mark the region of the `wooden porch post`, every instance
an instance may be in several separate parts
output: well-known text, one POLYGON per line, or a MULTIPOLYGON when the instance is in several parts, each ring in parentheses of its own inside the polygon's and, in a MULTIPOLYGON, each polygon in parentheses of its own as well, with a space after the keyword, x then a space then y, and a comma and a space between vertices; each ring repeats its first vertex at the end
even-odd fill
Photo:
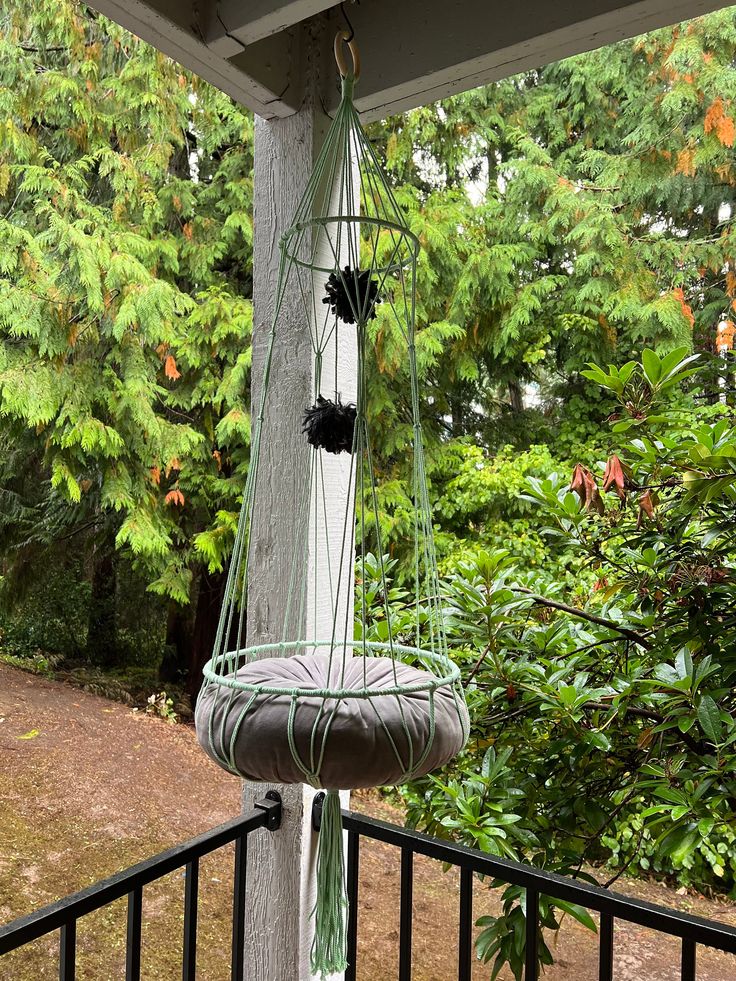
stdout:
MULTIPOLYGON (((283 621, 296 532, 296 509, 308 446, 301 431, 304 409, 313 402, 312 345, 297 284, 293 279, 280 311, 277 340, 271 368, 268 407, 262 439, 249 592, 248 645, 279 641, 283 621)), ((314 872, 317 840, 311 829, 311 805, 314 792, 304 786, 276 786, 245 783, 242 806, 249 811, 268 789, 276 789, 283 799, 283 822, 277 834, 253 835, 249 841, 245 933, 245 981, 309 981, 314 872)), ((307 93, 304 105, 295 115, 271 121, 256 118, 255 131, 253 284, 254 304, 253 353, 253 399, 259 399, 262 371, 277 285, 280 238, 292 218, 330 124, 318 95, 325 45, 320 37, 312 35, 303 46, 302 57, 308 58, 307 93)), ((340 544, 350 462, 346 456, 325 462, 332 471, 330 508, 336 531, 329 539, 340 544)), ((355 350, 343 341, 339 354, 346 398, 353 399, 358 377, 355 350)), ((345 574, 352 584, 352 542, 345 574)), ((317 610, 317 619, 332 620, 331 612, 317 610)))

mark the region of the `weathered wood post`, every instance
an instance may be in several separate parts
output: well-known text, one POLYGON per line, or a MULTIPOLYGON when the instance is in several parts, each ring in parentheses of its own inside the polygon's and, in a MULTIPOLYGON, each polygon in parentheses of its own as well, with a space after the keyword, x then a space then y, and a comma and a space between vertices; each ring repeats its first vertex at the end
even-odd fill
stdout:
MULTIPOLYGON (((301 431, 304 409, 313 402, 312 346, 297 283, 293 280, 281 308, 269 388, 269 404, 262 437, 248 610, 248 645, 278 641, 285 611, 294 544, 297 538, 297 506, 308 446, 301 431)), ((281 795, 284 807, 282 825, 277 834, 253 836, 249 843, 245 935, 245 981, 309 981, 314 871, 317 842, 311 824, 312 790, 300 785, 274 787, 281 795)), ((328 60, 329 45, 313 29, 302 44, 302 59, 307 58, 307 87, 304 104, 295 115, 276 121, 255 120, 253 288, 254 298, 253 356, 253 400, 257 403, 276 290, 279 264, 279 241, 294 214, 329 125, 319 97, 321 73, 335 70, 328 60)), ((338 568, 348 483, 349 460, 346 456, 325 461, 325 472, 330 480, 332 513, 326 519, 335 523, 333 567, 338 568)), ((339 353, 345 398, 354 400, 357 383, 357 355, 350 341, 342 340, 339 353)), ((249 811, 271 785, 245 783, 242 806, 249 811)), ((350 541, 348 562, 342 562, 346 585, 342 592, 352 604, 353 561, 350 541)), ((310 615, 331 625, 332 611, 316 609, 310 601, 310 615)), ((310 563, 321 559, 311 554, 310 563)))

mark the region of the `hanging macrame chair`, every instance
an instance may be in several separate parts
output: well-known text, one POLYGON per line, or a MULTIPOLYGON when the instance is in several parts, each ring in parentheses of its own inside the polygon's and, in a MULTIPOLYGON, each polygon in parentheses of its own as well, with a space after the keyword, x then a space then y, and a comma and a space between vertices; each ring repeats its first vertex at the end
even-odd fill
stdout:
MULTIPOLYGON (((258 411, 252 433, 251 459, 213 656, 204 669, 204 682, 196 709, 197 736, 205 751, 226 770, 252 781, 307 784, 327 790, 320 827, 312 970, 323 978, 346 968, 344 879, 339 790, 400 784, 443 766, 464 747, 470 726, 457 667, 447 653, 423 454, 415 345, 415 277, 419 242, 411 232, 351 102, 358 57, 352 42, 353 72, 343 66, 342 32, 335 41, 342 78, 342 99, 292 224, 280 242, 280 272, 258 411), (302 302, 303 329, 310 332, 313 351, 313 404, 304 411, 304 452, 292 465, 299 469, 296 535, 284 613, 279 622, 266 625, 276 642, 253 644, 248 602, 258 544, 259 465, 266 450, 263 427, 273 403, 270 374, 288 289, 302 302), (384 330, 402 345, 408 378, 406 459, 412 459, 413 487, 406 532, 413 548, 413 569, 408 587, 416 612, 410 627, 392 621, 376 490, 375 453, 381 434, 372 431, 366 411, 375 337, 384 330), (374 597, 363 570, 367 559, 378 565, 379 595, 374 597), (358 583, 353 576, 354 558, 358 563, 358 583)), ((278 502, 269 501, 268 521, 279 522, 278 502)))

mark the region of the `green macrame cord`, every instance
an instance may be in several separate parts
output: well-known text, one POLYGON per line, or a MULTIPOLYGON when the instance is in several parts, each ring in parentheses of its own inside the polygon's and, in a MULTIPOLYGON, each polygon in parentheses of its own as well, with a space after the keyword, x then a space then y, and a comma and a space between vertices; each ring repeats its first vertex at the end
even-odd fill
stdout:
MULTIPOLYGON (((206 667, 194 719, 203 749, 223 768, 248 780, 277 784, 302 782, 326 791, 319 832, 311 962, 313 974, 325 978, 347 967, 345 874, 339 789, 402 784, 446 764, 468 740, 469 723, 459 671, 450 656, 445 632, 423 446, 415 332, 415 286, 419 241, 409 228, 352 103, 353 78, 343 79, 343 96, 291 225, 279 243, 280 264, 273 316, 253 422, 248 472, 213 654, 206 667), (392 466, 410 460, 412 496, 400 505, 407 558, 401 588, 413 595, 413 624, 395 623, 379 496, 375 448, 385 434, 372 428, 368 407, 370 380, 380 369, 375 348, 384 342, 408 376, 406 399, 397 401, 396 416, 406 438, 393 437, 392 466), (275 355, 297 316, 311 343, 311 406, 304 405, 303 443, 289 462, 291 471, 262 504, 258 496, 262 462, 269 445, 269 409, 284 412, 283 396, 274 398, 275 355), (256 575, 275 554, 289 558, 284 574, 285 601, 252 603, 256 575)), ((290 350, 281 348, 281 364, 301 371, 290 350)))
POLYGON ((311 972, 323 979, 335 973, 342 973, 347 967, 347 945, 346 922, 347 904, 345 885, 342 820, 340 796, 337 791, 331 790, 326 792, 322 807, 317 856, 316 902, 312 914, 314 918, 314 938, 311 950, 311 972))

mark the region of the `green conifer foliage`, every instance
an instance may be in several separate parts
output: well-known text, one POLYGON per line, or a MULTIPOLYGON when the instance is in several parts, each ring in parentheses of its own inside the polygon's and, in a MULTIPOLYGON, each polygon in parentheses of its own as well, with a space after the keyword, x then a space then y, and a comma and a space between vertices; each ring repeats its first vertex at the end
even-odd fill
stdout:
MULTIPOLYGON (((390 119, 375 128, 424 249, 418 286, 422 350, 435 397, 432 414, 438 426, 446 415, 456 436, 483 429, 489 443, 500 436, 490 424, 499 419, 499 398, 507 411, 519 410, 518 385, 541 381, 546 395, 567 395, 585 361, 629 357, 648 343, 670 348, 683 343, 712 350, 719 319, 734 319, 736 231, 734 220, 736 89, 736 9, 730 9, 557 63, 390 119)), ((401 370, 387 320, 375 323, 380 369, 389 376, 401 370)), ((387 394, 378 408, 389 416, 397 403, 387 394)))
MULTIPOLYGON (((230 100, 80 3, 5 4, 0 27, 0 437, 26 465, 0 474, 7 504, 0 522, 0 548, 12 573, 58 542, 96 556, 101 540, 112 543, 151 588, 171 602, 171 636, 195 636, 203 652, 211 642, 207 610, 215 607, 248 459, 251 305, 252 119, 230 100)), ((397 194, 423 247, 419 266, 417 355, 424 376, 426 431, 436 437, 428 460, 446 563, 476 543, 492 548, 497 537, 522 539, 528 561, 542 561, 544 549, 533 518, 513 490, 525 476, 566 468, 569 457, 593 461, 606 408, 597 389, 579 373, 587 361, 622 363, 646 346, 712 349, 720 321, 733 339, 736 293, 734 193, 736 13, 733 8, 475 90, 373 126, 373 136, 396 182, 397 194), (523 402, 529 382, 538 385, 538 405, 523 402)), ((409 497, 403 450, 408 436, 405 369, 390 319, 380 310, 370 326, 374 343, 372 411, 386 438, 379 460, 384 536, 399 560, 409 497)))
MULTIPOLYGON (((596 460, 608 410, 598 391, 579 373, 587 361, 623 363, 649 345, 665 352, 680 345, 713 352, 720 322, 732 333, 736 314, 736 254, 734 125, 736 116, 736 8, 730 9, 529 72, 375 124, 372 134, 386 156, 402 203, 423 246, 418 274, 418 353, 426 384, 425 431, 437 437, 429 468, 443 531, 438 546, 452 562, 467 540, 492 548, 510 536, 530 542, 525 557, 541 550, 534 526, 515 504, 499 518, 500 495, 482 515, 474 502, 487 501, 492 475, 505 479, 509 490, 528 473, 544 476, 533 461, 552 451, 554 468, 567 470, 569 458, 596 460), (456 458, 464 461, 466 509, 455 493, 456 458), (477 445, 483 448, 482 460, 473 459, 477 445)), ((377 349, 372 398, 387 438, 382 499, 387 516, 383 535, 401 555, 401 529, 407 494, 400 449, 406 438, 403 365, 390 321, 380 315, 371 325, 377 349)))
POLYGON ((46 486, 34 520, 54 540, 52 516, 61 501, 71 505, 72 523, 102 538, 109 534, 156 591, 180 605, 190 602, 205 564, 215 574, 231 539, 231 524, 247 463, 251 310, 252 118, 229 99, 115 25, 74 1, 6 5, 0 25, 0 419, 38 460, 38 480, 46 486))

